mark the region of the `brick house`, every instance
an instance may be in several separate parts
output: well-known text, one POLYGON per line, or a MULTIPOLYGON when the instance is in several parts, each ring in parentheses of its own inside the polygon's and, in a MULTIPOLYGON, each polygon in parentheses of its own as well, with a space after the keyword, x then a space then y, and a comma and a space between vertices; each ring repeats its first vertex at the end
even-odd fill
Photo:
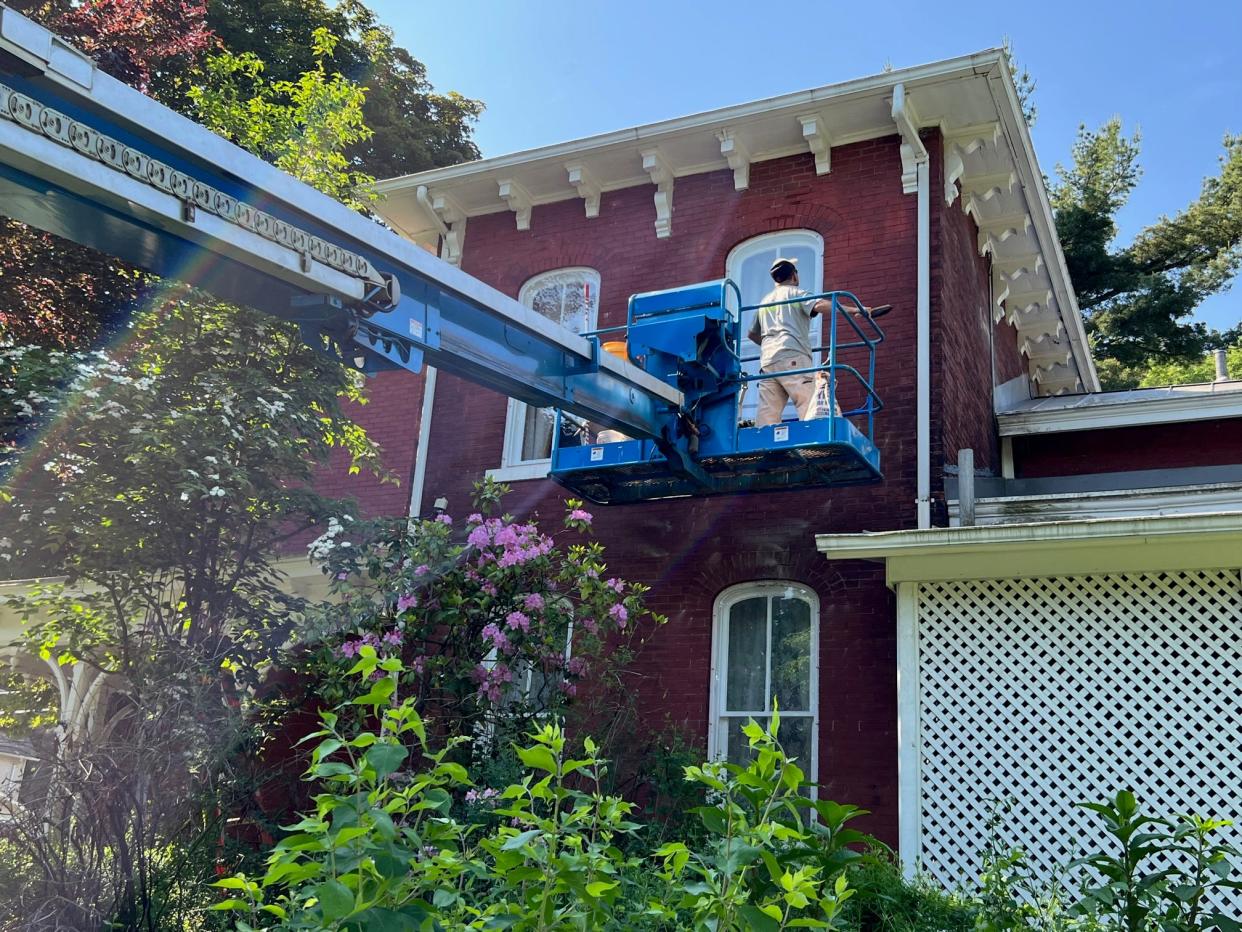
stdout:
MULTIPOLYGON (((777 254, 798 256, 807 289, 849 289, 869 305, 890 304, 875 385, 886 406, 875 422, 883 479, 872 484, 658 501, 594 509, 598 533, 619 571, 652 586, 650 605, 671 619, 637 659, 646 684, 639 704, 653 722, 679 721, 715 755, 736 753, 735 729, 780 691, 787 735, 828 797, 872 809, 869 828, 944 883, 972 878, 991 798, 1018 799, 1009 829, 1041 859, 1069 855, 1059 840, 1083 837, 1085 820, 1070 804, 1132 785, 1155 810, 1234 814, 1242 784, 1242 723, 1236 689, 1242 666, 1242 382, 1119 393, 1101 393, 1040 173, 1003 52, 989 52, 383 182, 381 211, 394 228, 477 278, 578 330, 623 325, 630 295, 729 276, 752 304, 771 286, 765 269, 777 254)), ((361 417, 405 483, 399 490, 333 471, 323 482, 374 513, 428 514, 436 498, 462 514, 472 481, 487 473, 512 484, 511 510, 559 515, 566 492, 547 478, 552 422, 542 413, 446 374, 382 374, 361 417)))

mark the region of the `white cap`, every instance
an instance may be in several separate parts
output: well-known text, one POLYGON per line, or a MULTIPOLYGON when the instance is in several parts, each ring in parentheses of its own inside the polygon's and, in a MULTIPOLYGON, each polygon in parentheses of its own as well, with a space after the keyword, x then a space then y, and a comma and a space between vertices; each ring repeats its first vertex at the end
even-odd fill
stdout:
POLYGON ((797 258, 792 258, 778 257, 772 264, 769 270, 770 274, 775 275, 779 268, 784 265, 790 265, 796 272, 797 262, 797 258))

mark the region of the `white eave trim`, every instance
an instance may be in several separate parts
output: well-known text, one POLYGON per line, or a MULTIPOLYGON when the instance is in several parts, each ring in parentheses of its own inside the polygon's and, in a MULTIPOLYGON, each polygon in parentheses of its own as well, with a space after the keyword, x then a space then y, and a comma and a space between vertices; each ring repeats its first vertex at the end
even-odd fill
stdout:
POLYGON ((999 433, 1001 437, 1056 433, 1233 418, 1242 418, 1242 391, 1193 393, 1126 402, 1122 392, 1116 404, 1082 404, 1070 407, 997 414, 999 433))
POLYGON ((751 117, 763 117, 782 110, 809 110, 819 103, 880 92, 889 94, 894 85, 901 82, 914 85, 921 81, 949 78, 960 72, 968 75, 986 73, 1004 60, 1003 50, 993 49, 973 54, 873 75, 840 83, 792 93, 552 145, 378 181, 376 188, 381 194, 403 189, 413 184, 433 185, 538 161, 572 158, 595 150, 658 140, 669 135, 709 128, 720 129, 731 128, 751 117))
POLYGON ((1044 522, 1002 525, 816 535, 817 549, 828 559, 879 559, 918 553, 934 547, 938 553, 964 554, 1004 548, 1042 547, 1050 543, 1062 545, 1143 539, 1212 535, 1233 536, 1242 534, 1242 511, 1211 514, 1044 522))
POLYGON ((1232 569, 1242 568, 1242 512, 1081 520, 851 534, 818 534, 817 547, 827 560, 884 560, 888 584, 975 579, 1024 578, 1138 572, 1163 572, 1194 569, 1232 569))

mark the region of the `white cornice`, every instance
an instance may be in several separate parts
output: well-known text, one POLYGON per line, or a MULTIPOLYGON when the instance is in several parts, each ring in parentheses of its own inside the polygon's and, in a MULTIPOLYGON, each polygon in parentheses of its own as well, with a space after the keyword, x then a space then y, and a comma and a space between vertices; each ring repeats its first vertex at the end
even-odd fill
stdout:
POLYGON ((1242 417, 1242 381, 1211 386, 1181 386, 1169 389, 1128 392, 1100 393, 1028 404, 1021 410, 997 413, 1000 436, 1016 436, 1067 432, 1242 417))
POLYGON ((929 81, 945 80, 988 73, 1004 56, 1002 49, 991 49, 977 53, 769 98, 594 136, 380 181, 376 187, 383 193, 418 184, 433 184, 548 159, 560 160, 614 146, 648 142, 672 135, 709 128, 713 131, 783 110, 802 111, 824 102, 838 102, 875 93, 890 94, 893 84, 904 82, 909 86, 929 81))
POLYGON ((1028 201, 1041 253, 1049 267, 1049 275, 1073 350, 1073 357, 1084 391, 1100 392, 1100 384, 1085 332, 1085 328, 1060 245, 1046 188, 1010 68, 1007 54, 1001 52, 1002 66, 989 73, 989 86, 1005 100, 1004 106, 997 99, 996 109, 1001 119, 1004 134, 1013 154, 1014 169, 1018 172, 1020 185, 1028 201))

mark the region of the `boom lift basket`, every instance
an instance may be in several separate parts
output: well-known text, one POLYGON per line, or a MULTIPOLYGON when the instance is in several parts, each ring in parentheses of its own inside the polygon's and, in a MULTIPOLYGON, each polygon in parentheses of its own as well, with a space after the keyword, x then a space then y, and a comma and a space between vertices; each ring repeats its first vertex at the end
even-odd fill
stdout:
POLYGON ((625 327, 606 328, 586 334, 594 341, 606 336, 614 353, 623 336, 627 359, 684 393, 685 405, 675 422, 678 430, 690 433, 693 471, 666 457, 656 441, 625 438, 612 430, 595 433, 558 415, 553 441, 551 477, 578 495, 600 504, 633 502, 670 497, 846 485, 881 479, 879 452, 874 442, 874 417, 884 405, 874 389, 876 349, 885 335, 854 295, 840 290, 797 300, 823 299, 831 303, 827 342, 813 350, 823 360, 795 373, 826 380, 829 399, 847 394, 847 403, 829 407, 833 415, 758 427, 740 421, 742 386, 754 386, 773 375, 747 371, 759 356, 744 356, 741 338, 758 306, 740 307, 740 290, 728 279, 632 296, 625 327))

